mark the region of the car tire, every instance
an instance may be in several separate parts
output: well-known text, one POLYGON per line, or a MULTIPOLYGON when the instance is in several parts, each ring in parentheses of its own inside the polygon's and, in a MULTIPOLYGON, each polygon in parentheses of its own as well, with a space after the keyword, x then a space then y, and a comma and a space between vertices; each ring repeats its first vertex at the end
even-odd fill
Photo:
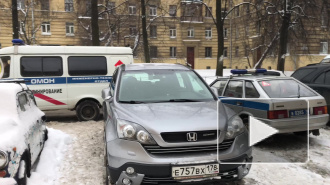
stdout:
POLYGON ((18 172, 17 177, 17 184, 20 185, 27 185, 27 167, 26 162, 25 160, 21 160, 20 163, 18 172))
POLYGON ((88 100, 87 100, 80 103, 79 104, 76 109, 76 113, 79 120, 80 121, 84 121, 97 120, 99 116, 100 112, 98 104, 96 102, 88 100))

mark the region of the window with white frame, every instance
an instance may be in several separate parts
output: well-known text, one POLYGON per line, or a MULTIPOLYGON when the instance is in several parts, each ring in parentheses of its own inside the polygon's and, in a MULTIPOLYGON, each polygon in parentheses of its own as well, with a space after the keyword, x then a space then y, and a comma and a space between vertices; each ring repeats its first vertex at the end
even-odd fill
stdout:
POLYGON ((169 28, 170 32, 170 38, 176 38, 176 28, 175 27, 171 27, 169 28))
POLYGON ((212 58, 212 47, 205 47, 205 58, 212 58))
POLYGON ((136 13, 136 6, 134 5, 130 5, 129 8, 129 14, 131 15, 135 15, 136 13))
POLYGON ((326 8, 323 8, 321 12, 321 26, 323 27, 327 27, 329 23, 329 16, 326 8))
POLYGON ((205 37, 208 38, 212 38, 212 31, 211 27, 207 27, 206 29, 205 27, 205 37))
POLYGON ((172 58, 176 58, 177 56, 177 47, 170 47, 170 57, 172 58))
POLYGON ((132 36, 137 34, 137 30, 136 26, 130 26, 129 29, 130 35, 132 35, 132 36))
POLYGON ((68 23, 67 21, 66 26, 66 35, 69 36, 74 36, 74 23, 68 23))
POLYGON ((49 0, 44 0, 42 1, 41 2, 41 10, 49 10, 49 0))
POLYGON ((111 14, 116 14, 116 11, 115 6, 116 8, 115 2, 108 2, 107 7, 109 11, 107 11, 111 14))
POLYGON ((224 37, 225 38, 229 37, 228 36, 228 29, 226 28, 225 27, 223 31, 224 37))
POLYGON ((155 6, 150 6, 149 11, 149 15, 152 16, 157 16, 157 7, 155 6))
POLYGON ((24 34, 25 29, 25 25, 23 21, 20 21, 20 27, 19 31, 20 29, 20 34, 24 34))
POLYGON ((41 24, 41 28, 42 34, 46 35, 50 35, 51 33, 51 27, 50 22, 44 22, 41 24))
POLYGON ((194 28, 188 28, 187 31, 187 36, 190 37, 194 37, 194 28))
POLYGON ((224 47, 223 53, 223 57, 226 58, 228 57, 228 48, 226 47, 224 47))
POLYGON ((73 0, 65 0, 65 11, 68 12, 73 12, 74 11, 73 0))
POLYGON ((206 5, 205 10, 205 17, 212 17, 212 7, 207 7, 206 5))
POLYGON ((169 15, 172 16, 176 16, 177 8, 177 6, 175 5, 169 5, 169 15))
POLYGON ((156 38, 157 36, 157 26, 153 25, 151 25, 150 28, 150 37, 152 38, 156 38))
POLYGON ((321 41, 320 44, 320 54, 328 54, 328 42, 326 41, 321 41))
POLYGON ((17 0, 17 8, 20 9, 24 9, 25 7, 25 0, 17 0))

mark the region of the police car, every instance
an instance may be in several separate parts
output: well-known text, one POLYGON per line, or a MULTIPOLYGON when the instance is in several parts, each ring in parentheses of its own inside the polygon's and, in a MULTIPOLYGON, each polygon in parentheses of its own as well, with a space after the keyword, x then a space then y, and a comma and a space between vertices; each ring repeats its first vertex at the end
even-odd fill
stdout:
POLYGON ((279 133, 287 133, 292 132, 299 135, 307 135, 308 130, 315 135, 319 135, 319 129, 325 127, 325 126, 329 119, 326 103, 325 99, 319 94, 307 86, 292 77, 275 76, 263 75, 268 71, 264 69, 250 70, 238 70, 231 70, 232 75, 229 77, 225 77, 219 78, 210 84, 211 88, 217 93, 220 100, 239 113, 245 124, 248 125, 249 121, 249 116, 255 117, 261 121, 279 130, 279 133))

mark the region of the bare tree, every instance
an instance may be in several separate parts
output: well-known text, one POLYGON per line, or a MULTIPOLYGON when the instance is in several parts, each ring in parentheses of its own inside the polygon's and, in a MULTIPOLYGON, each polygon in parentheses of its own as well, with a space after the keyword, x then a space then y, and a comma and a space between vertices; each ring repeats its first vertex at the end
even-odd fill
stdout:
POLYGON ((145 61, 146 63, 150 63, 150 56, 148 40, 147 28, 146 21, 146 15, 145 0, 141 0, 142 17, 142 31, 144 46, 144 55, 145 61))
POLYGON ((12 1, 11 5, 12 15, 12 21, 13 35, 13 39, 18 39, 19 37, 19 30, 18 17, 17 4, 17 0, 12 0, 11 3, 12 1))
POLYGON ((98 21, 99 17, 98 8, 98 0, 91 0, 91 17, 92 33, 92 40, 93 46, 98 46, 100 45, 99 34, 99 25, 98 21))

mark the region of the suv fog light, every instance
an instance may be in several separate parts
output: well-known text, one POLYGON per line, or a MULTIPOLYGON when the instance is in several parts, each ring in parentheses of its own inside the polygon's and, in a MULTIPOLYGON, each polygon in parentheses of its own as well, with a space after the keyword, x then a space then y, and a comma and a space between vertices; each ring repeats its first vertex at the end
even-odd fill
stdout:
POLYGON ((245 158, 242 164, 243 170, 243 175, 247 175, 248 174, 251 167, 251 164, 247 163, 247 161, 245 158))
POLYGON ((124 178, 122 181, 123 184, 126 185, 130 185, 131 183, 130 179, 124 178))
POLYGON ((133 167, 129 167, 126 169, 126 173, 131 175, 131 173, 132 175, 135 171, 133 167))

